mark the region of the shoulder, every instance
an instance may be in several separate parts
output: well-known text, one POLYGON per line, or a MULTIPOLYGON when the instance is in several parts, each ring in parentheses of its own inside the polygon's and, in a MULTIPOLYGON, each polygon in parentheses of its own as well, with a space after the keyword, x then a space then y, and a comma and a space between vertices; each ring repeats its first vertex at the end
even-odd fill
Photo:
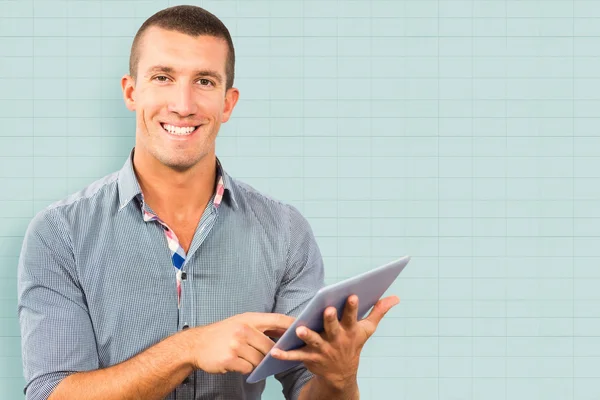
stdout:
POLYGON ((285 202, 257 189, 253 186, 245 182, 230 177, 238 204, 242 207, 250 208, 255 213, 259 213, 261 218, 268 216, 271 219, 277 220, 279 225, 284 225, 289 229, 294 226, 299 227, 309 228, 308 222, 299 209, 291 203, 285 202))
POLYGON ((37 212, 30 222, 27 231, 28 234, 33 234, 48 235, 59 234, 64 235, 70 230, 69 226, 75 222, 83 213, 90 214, 100 211, 103 206, 112 206, 115 200, 118 204, 116 184, 118 176, 118 173, 112 173, 101 178, 91 183, 79 190, 49 204, 37 212))
POLYGON ((114 172, 91 183, 79 190, 70 194, 63 198, 50 204, 46 208, 47 210, 68 208, 73 206, 80 202, 93 201, 101 197, 112 194, 117 195, 116 187, 118 176, 118 172, 114 172))

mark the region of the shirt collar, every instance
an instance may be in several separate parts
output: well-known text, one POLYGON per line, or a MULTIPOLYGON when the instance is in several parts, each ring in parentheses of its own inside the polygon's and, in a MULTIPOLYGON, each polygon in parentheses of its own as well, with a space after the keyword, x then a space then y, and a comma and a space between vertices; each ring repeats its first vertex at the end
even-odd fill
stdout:
MULTIPOLYGON (((118 174, 118 187, 119 211, 125 207, 133 199, 142 195, 141 189, 133 168, 133 156, 135 149, 134 147, 130 153, 118 174)), ((235 210, 238 206, 233 188, 233 181, 223 168, 221 162, 217 156, 217 172, 223 179, 224 194, 222 199, 226 202, 235 210)))
POLYGON ((233 181, 226 171, 224 169, 221 162, 217 156, 216 158, 217 166, 217 170, 218 176, 221 176, 223 180, 224 196, 223 200, 227 201, 231 207, 235 210, 238 206, 235 195, 235 190, 233 190, 233 181))

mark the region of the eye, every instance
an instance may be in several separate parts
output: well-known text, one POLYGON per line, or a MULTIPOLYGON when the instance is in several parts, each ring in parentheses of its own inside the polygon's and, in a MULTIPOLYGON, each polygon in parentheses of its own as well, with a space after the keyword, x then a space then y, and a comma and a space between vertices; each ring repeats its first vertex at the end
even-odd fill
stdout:
POLYGON ((163 75, 158 75, 153 78, 153 80, 157 80, 159 82, 167 82, 167 81, 169 78, 163 75))
POLYGON ((197 81, 200 82, 202 86, 213 85, 214 85, 213 82, 208 79, 204 78, 202 78, 197 81))

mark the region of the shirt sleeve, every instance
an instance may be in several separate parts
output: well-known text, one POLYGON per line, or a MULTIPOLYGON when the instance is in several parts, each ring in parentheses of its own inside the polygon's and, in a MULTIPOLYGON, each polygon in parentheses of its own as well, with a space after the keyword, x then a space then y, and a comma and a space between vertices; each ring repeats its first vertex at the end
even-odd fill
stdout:
MULTIPOLYGON (((289 205, 289 246, 286 269, 280 285, 277 291, 273 312, 280 313, 296 317, 324 284, 324 269, 322 256, 312 230, 308 222, 295 207, 289 205)), ((303 387, 314 375, 301 363, 299 366, 275 375, 276 379, 282 383, 284 397, 289 400, 297 400, 303 387)))
POLYGON ((83 291, 78 282, 70 237, 65 221, 61 219, 57 209, 46 209, 36 215, 28 227, 22 246, 18 266, 18 298, 17 309, 21 331, 23 371, 26 384, 24 390, 27 400, 47 399, 62 379, 74 372, 97 369, 99 365, 94 333, 83 291))

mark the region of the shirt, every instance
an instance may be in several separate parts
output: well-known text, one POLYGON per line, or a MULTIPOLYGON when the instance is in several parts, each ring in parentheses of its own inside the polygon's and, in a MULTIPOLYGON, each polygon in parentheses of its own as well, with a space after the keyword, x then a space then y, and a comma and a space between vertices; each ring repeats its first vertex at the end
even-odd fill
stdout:
MULTIPOLYGON (((175 232, 165 223, 161 220, 159 216, 149 211, 145 210, 143 212, 144 220, 147 221, 156 220, 163 226, 165 233, 167 244, 171 252, 171 259, 173 264, 176 269, 176 277, 178 309, 180 308, 181 292, 181 286, 182 280, 187 279, 187 274, 182 269, 186 256, 185 251, 179 242, 179 240, 175 232)), ((220 163, 217 158, 217 182, 215 195, 213 197, 213 203, 215 208, 219 208, 224 191, 224 187, 222 173, 222 169, 220 163)), ((144 203, 144 198, 142 192, 142 203, 144 203)))
MULTIPOLYGON (((311 227, 296 207, 271 198, 227 174, 218 161, 217 166, 223 180, 223 198, 219 207, 215 206, 214 195, 204 211, 182 266, 187 278, 181 282, 181 303, 178 309, 175 273, 163 226, 157 220, 144 218, 144 212, 153 213, 143 199, 132 163, 133 149, 121 170, 108 175, 37 213, 27 228, 18 263, 18 313, 21 330, 23 367, 26 384, 24 389, 27 399, 46 399, 63 378, 74 372, 105 368, 124 361, 186 327, 207 325, 244 312, 271 312, 297 316, 307 303, 324 284, 323 261, 311 227)), ((168 396, 167 400, 208 399, 260 399, 266 382, 247 384, 241 373, 211 374, 197 369, 168 396)), ((274 377, 281 382, 285 399, 295 399, 312 374, 301 364, 274 377)))

